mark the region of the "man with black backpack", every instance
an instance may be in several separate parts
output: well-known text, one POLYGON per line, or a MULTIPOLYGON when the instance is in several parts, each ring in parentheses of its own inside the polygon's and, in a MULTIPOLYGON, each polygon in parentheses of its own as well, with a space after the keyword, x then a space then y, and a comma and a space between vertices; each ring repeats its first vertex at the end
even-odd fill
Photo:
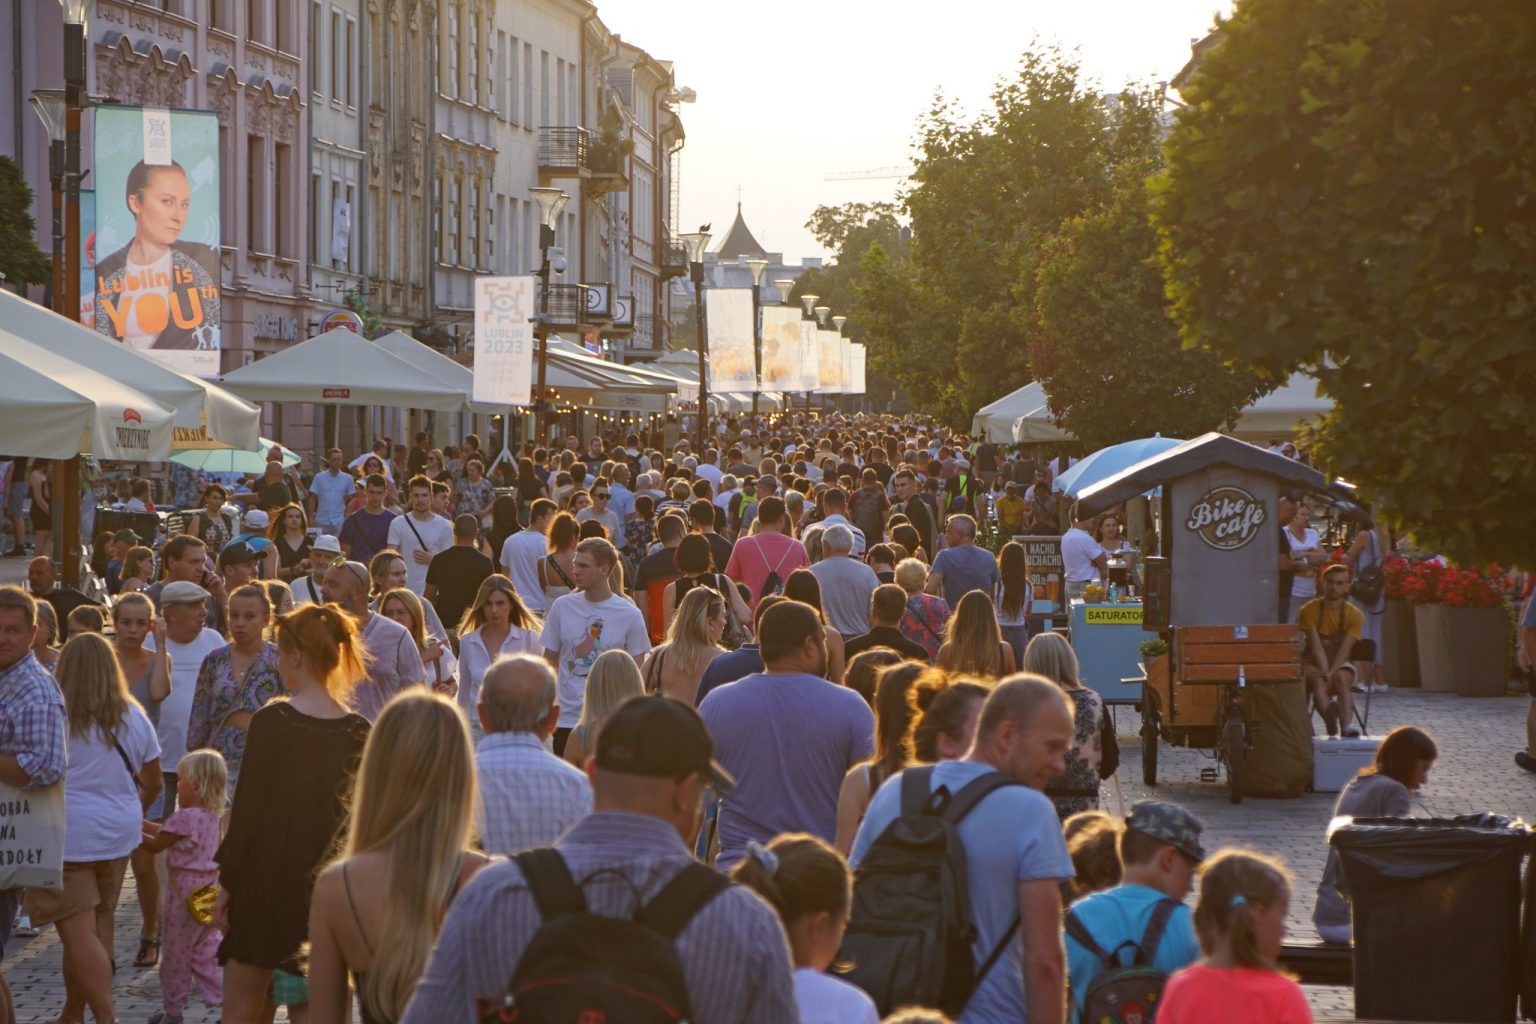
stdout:
POLYGON ((488 1017, 537 1024, 588 1020, 628 1024, 673 1024, 684 1020, 726 1024, 777 1024, 798 1019, 786 938, 776 914, 757 896, 694 861, 686 844, 697 831, 704 788, 728 791, 734 781, 713 759, 713 744, 696 710, 668 697, 633 697, 614 711, 601 730, 591 768, 595 810, 552 846, 531 850, 482 870, 456 898, 402 1024, 468 1024, 488 1017))
POLYGON ((1202 955, 1188 906, 1182 902, 1191 891, 1193 874, 1204 855, 1199 821, 1185 809, 1173 803, 1142 801, 1133 805, 1118 843, 1124 872, 1121 885, 1076 900, 1065 916, 1072 1024, 1093 1024, 1105 1020, 1130 1019, 1131 1012, 1139 1007, 1142 1020, 1152 1022, 1164 983, 1170 974, 1196 961, 1202 955))
POLYGON ((1038 675, 1018 674, 998 685, 983 704, 972 749, 964 760, 908 768, 883 784, 873 799, 853 844, 849 861, 857 867, 852 914, 839 959, 854 964, 848 979, 866 990, 883 1013, 908 1004, 935 1007, 957 1017, 960 1024, 1061 1024, 1064 1018, 1066 977, 1061 940, 1060 883, 1074 874, 1054 807, 1041 791, 1062 766, 1073 736, 1072 705, 1057 685, 1038 675))

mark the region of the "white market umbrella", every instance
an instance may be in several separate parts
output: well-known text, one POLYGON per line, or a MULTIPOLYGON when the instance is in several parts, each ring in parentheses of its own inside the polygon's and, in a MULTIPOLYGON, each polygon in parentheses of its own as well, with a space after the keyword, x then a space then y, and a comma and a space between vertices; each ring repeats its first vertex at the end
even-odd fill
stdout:
POLYGON ((6 330, 156 399, 175 412, 175 427, 186 437, 200 436, 204 446, 248 448, 258 443, 260 408, 211 383, 176 371, 152 357, 9 292, 0 291, 0 322, 6 330))
POLYGON ((382 405, 448 412, 462 411, 467 393, 422 372, 412 364, 346 328, 337 328, 225 374, 222 381, 225 387, 250 401, 297 402, 342 405, 382 405))
POLYGON ((1332 399, 1318 395, 1317 380, 1303 373, 1296 373, 1289 378, 1286 384, 1255 401, 1243 410, 1230 433, 1245 440, 1289 439, 1296 434, 1298 426, 1311 424, 1319 417, 1334 408, 1332 399))
POLYGON ((104 459, 151 461, 163 459, 170 453, 175 411, 152 397, 51 350, 26 340, 0 325, 0 451, 46 459, 68 459, 85 452, 104 459))
POLYGON ((222 449, 195 449, 179 450, 172 454, 170 461, 191 469, 212 473, 231 473, 250 474, 263 472, 268 461, 267 454, 273 447, 280 447, 282 452, 282 464, 286 467, 293 467, 299 464, 301 457, 295 452, 280 446, 278 442, 262 437, 258 448, 250 450, 222 449))

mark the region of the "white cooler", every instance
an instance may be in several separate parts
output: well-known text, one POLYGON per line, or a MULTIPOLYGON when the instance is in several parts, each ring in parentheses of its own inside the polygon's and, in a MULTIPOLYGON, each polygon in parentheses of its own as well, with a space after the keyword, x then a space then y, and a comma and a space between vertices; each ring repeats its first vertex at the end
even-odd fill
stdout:
POLYGON ((1339 792, 1363 768, 1373 764, 1381 738, 1367 737, 1350 739, 1313 737, 1314 759, 1314 772, 1312 788, 1314 792, 1339 792))

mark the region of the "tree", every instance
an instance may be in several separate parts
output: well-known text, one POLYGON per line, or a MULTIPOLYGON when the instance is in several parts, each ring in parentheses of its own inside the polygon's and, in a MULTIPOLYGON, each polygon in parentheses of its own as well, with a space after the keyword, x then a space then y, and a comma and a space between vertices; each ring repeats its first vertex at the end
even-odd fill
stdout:
POLYGON ((1035 313, 1040 326, 1031 347, 1031 363, 1063 425, 1089 450, 1153 434, 1189 438, 1230 423, 1258 390, 1255 374, 1228 369, 1217 355, 1205 349, 1184 349, 1176 326, 1170 316, 1157 252, 1158 238, 1148 218, 1144 177, 1139 167, 1128 173, 1110 206, 1069 221, 1048 248, 1036 274, 1035 313))
POLYGON ((1154 210, 1173 307, 1186 344, 1207 347, 1230 362, 1251 366, 1273 385, 1298 367, 1313 372, 1336 406, 1320 423, 1312 445, 1330 471, 1354 482, 1396 522, 1412 527, 1419 542, 1467 563, 1492 559, 1536 565, 1530 509, 1536 506, 1536 416, 1536 149, 1536 6, 1471 0, 1448 7, 1433 0, 1244 0, 1207 50, 1186 91, 1154 210))
POLYGON ((0 156, 0 276, 9 287, 48 283, 52 275, 52 259, 35 242, 35 221, 31 213, 34 197, 33 191, 25 180, 18 165, 11 158, 0 156))
POLYGON ((1039 259, 1064 221, 1101 206, 1111 195, 1116 166, 1145 155, 1158 139, 1155 107, 1134 90, 1110 99, 1082 85, 1077 64, 1053 48, 1040 48, 1024 53, 1015 76, 996 85, 989 110, 966 122, 940 96, 918 127, 917 156, 911 187, 902 200, 913 231, 911 260, 889 260, 864 290, 864 305, 877 311, 862 318, 880 323, 883 334, 874 342, 876 365, 895 375, 916 401, 951 423, 968 423, 973 410, 1030 381, 1030 342, 1036 331, 1033 296, 1039 259), (897 321, 891 310, 918 310, 922 314, 897 321))

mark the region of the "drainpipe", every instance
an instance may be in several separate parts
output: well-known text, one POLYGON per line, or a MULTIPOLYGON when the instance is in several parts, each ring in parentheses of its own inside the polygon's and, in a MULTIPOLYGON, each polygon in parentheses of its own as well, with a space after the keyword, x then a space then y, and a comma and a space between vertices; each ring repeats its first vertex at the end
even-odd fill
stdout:
POLYGON ((23 68, 22 21, 22 0, 11 0, 12 27, 13 105, 13 148, 18 165, 25 171, 25 164, 23 146, 25 134, 23 127, 25 115, 25 101, 23 68))

